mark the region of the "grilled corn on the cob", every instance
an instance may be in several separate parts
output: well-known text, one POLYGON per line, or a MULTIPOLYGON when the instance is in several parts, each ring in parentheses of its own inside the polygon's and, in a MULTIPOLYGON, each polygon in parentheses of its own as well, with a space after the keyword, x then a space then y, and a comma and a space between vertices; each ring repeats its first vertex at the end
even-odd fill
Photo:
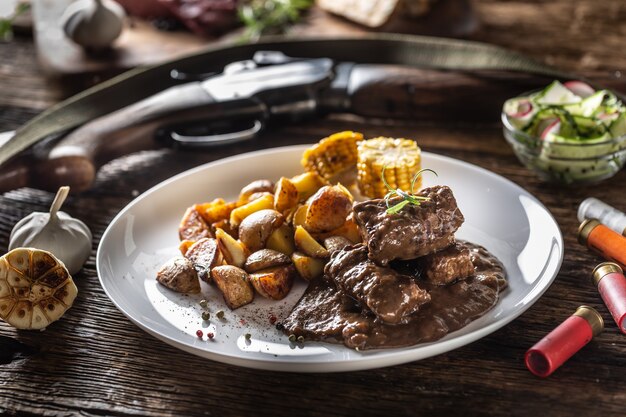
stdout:
MULTIPOLYGON (((387 194, 388 190, 383 181, 381 175, 383 168, 385 168, 385 178, 388 184, 394 189, 400 188, 405 191, 410 191, 412 178, 421 168, 421 152, 415 141, 407 139, 399 139, 380 137, 359 142, 358 147, 357 176, 360 192, 365 196, 372 198, 382 198, 387 194)), ((415 182, 415 192, 421 187, 421 176, 415 182)))
POLYGON ((329 136, 323 139, 317 144, 304 152, 302 158, 301 163, 305 171, 318 173, 323 178, 330 181, 337 176, 355 167, 357 160, 357 143, 363 140, 363 134, 350 131, 344 131, 329 136))

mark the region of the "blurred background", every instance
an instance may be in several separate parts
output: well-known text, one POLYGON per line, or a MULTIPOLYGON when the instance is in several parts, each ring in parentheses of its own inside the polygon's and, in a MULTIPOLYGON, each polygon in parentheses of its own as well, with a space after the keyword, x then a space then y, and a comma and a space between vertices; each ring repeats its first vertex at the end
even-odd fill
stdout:
POLYGON ((0 97, 0 118, 7 119, 7 127, 16 128, 10 122, 30 117, 10 117, 15 111, 38 112, 59 100, 111 76, 136 66, 157 63, 224 42, 253 42, 264 35, 283 34, 290 36, 361 36, 371 32, 391 32, 441 36, 485 41, 511 48, 563 69, 617 81, 626 65, 626 55, 621 52, 626 33, 626 3, 622 0, 605 0, 600 3, 592 0, 416 0, 11 0, 1 0, 0 5, 0 77, 3 93, 0 97))

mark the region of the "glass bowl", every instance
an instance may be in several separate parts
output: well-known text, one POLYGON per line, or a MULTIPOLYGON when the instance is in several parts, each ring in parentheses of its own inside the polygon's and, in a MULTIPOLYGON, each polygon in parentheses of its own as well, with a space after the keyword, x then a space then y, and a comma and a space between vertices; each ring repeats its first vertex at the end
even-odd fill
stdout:
POLYGON ((592 184, 611 177, 617 173, 624 165, 626 161, 626 135, 606 140, 597 141, 589 140, 578 143, 564 143, 545 141, 538 137, 532 136, 514 127, 510 122, 506 114, 502 112, 501 118, 503 126, 504 136, 513 149, 520 162, 528 168, 532 170, 541 178, 546 181, 564 184, 592 184))

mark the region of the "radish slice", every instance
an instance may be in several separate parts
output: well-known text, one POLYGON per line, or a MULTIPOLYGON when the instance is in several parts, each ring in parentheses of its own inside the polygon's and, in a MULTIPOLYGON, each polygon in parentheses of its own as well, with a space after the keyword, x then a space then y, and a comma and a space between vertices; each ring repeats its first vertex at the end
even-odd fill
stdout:
POLYGON ((509 117, 518 118, 522 118, 526 116, 532 112, 533 110, 533 106, 530 100, 520 100, 517 104, 517 108, 515 112, 511 114, 508 114, 509 117))
POLYGON ((582 98, 589 97, 595 93, 595 89, 588 84, 581 81, 569 81, 562 84, 573 93, 582 98))
POLYGON ((537 130, 541 132, 540 137, 543 141, 547 139, 549 135, 558 133, 560 129, 561 125, 561 120, 557 118, 555 119, 547 119, 541 122, 537 130))

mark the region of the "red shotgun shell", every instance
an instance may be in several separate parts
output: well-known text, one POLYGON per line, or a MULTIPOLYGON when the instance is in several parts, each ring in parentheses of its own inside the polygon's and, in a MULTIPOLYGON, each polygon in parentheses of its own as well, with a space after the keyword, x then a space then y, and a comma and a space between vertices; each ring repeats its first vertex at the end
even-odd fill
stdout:
POLYGON ((573 315, 568 318, 525 353, 525 362, 528 369, 535 375, 541 377, 547 377, 552 373, 596 336, 602 332, 604 327, 603 320, 599 313, 593 308, 586 306, 580 306, 573 315))
POLYGON ((612 316, 622 333, 626 333, 626 278, 621 267, 617 264, 612 262, 605 262, 600 264, 594 269, 592 274, 594 283, 597 287, 602 299, 606 305, 612 316))

